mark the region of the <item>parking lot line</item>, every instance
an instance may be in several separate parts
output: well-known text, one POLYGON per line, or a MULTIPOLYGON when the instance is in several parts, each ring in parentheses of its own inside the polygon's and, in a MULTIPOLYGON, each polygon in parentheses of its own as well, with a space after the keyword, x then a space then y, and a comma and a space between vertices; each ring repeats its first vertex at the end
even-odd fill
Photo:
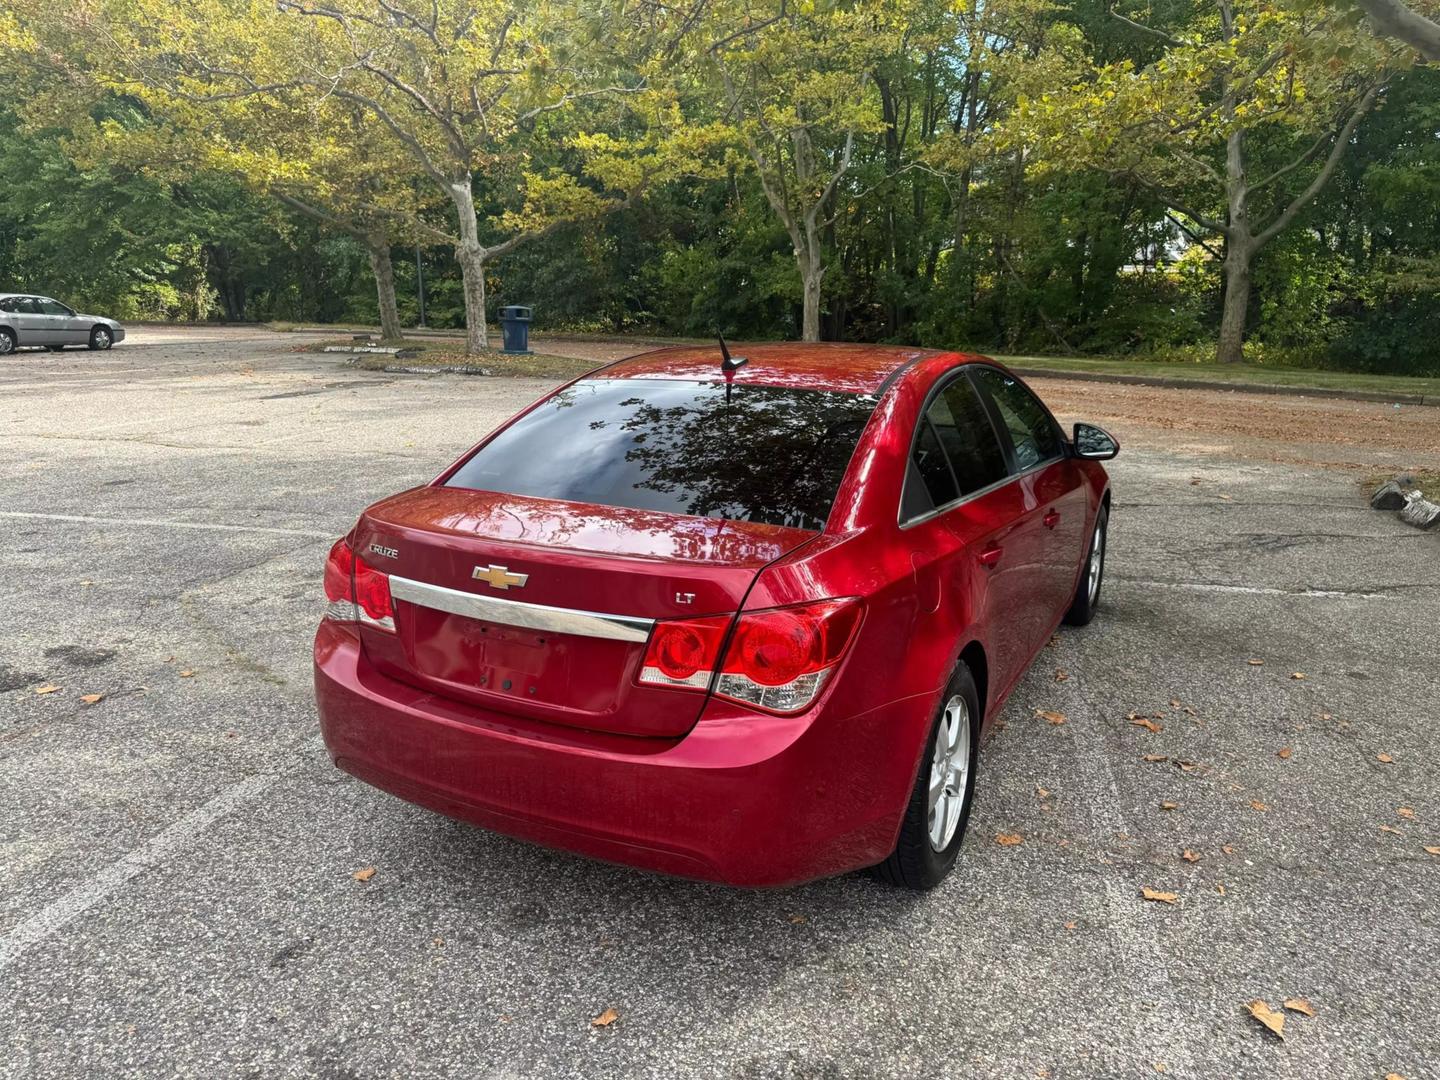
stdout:
MULTIPOLYGON (((159 865, 213 823, 243 803, 261 795, 286 773, 278 772, 248 778, 227 788, 116 862, 105 868, 84 884, 76 887, 17 925, 0 940, 0 970, 4 970, 30 948, 53 935, 75 919, 114 894, 129 881, 146 870, 159 865)), ((311 745, 319 746, 318 738, 310 741, 311 745)))
POLYGON ((1320 598, 1352 598, 1367 599, 1381 597, 1382 593, 1316 589, 1286 589, 1271 587, 1248 586, 1197 582, 1179 582, 1128 578, 1115 576, 1111 578, 1112 582, 1124 585, 1169 588, 1194 591, 1266 596, 1296 596, 1320 598))
POLYGON ((334 539, 332 531, 203 522, 190 522, 156 519, 122 518, 12 511, 0 511, 0 518, 46 520, 61 522, 88 524, 157 527, 209 531, 229 531, 291 536, 311 537, 317 539, 334 539))

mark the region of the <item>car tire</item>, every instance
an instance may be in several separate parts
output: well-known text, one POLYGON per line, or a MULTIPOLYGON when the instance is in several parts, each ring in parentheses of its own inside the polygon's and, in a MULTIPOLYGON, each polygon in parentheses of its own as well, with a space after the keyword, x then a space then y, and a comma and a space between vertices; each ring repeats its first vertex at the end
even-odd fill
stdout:
POLYGON ((109 350, 113 343, 113 335, 106 327, 95 327, 91 332, 88 349, 100 351, 109 350))
POLYGON ((1067 625, 1084 626, 1091 622, 1095 616, 1102 587, 1107 544, 1108 522, 1108 510, 1103 504, 1097 513, 1096 520, 1086 552, 1075 594, 1063 620, 1067 625))
POLYGON ((14 353, 17 345, 16 339, 14 333, 7 328, 0 328, 0 355, 9 355, 14 353))
POLYGON ((914 890, 928 890, 939 884, 951 871, 963 841, 973 803, 981 714, 976 684, 966 663, 960 661, 944 692, 921 757, 915 785, 905 811, 896 847, 887 859, 872 869, 876 877, 890 884, 914 890), (940 798, 932 798, 932 786, 939 784, 940 798), (939 805, 946 795, 959 802, 939 805), (955 766, 960 765, 964 769, 957 777, 955 766))

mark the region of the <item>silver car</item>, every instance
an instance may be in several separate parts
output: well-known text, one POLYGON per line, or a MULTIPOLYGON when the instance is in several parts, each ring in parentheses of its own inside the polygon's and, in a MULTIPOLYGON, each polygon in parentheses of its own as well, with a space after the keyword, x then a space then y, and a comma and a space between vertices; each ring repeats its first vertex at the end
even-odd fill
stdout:
POLYGON ((125 329, 115 320, 81 313, 51 298, 34 294, 0 293, 0 355, 8 354, 23 346, 42 346, 57 351, 68 345, 84 345, 93 350, 107 350, 125 337, 125 329))

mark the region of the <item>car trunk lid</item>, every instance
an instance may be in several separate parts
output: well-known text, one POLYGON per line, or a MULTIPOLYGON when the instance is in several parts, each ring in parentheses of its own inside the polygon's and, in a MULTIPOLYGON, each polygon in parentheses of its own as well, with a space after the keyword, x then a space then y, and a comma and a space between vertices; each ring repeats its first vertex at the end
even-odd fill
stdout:
POLYGON ((367 625, 361 630, 367 657, 387 676, 498 712, 599 731, 673 738, 691 729, 704 700, 692 691, 636 684, 650 627, 655 619, 735 613, 761 568, 817 535, 813 530, 438 486, 403 492, 368 509, 352 537, 357 558, 390 575, 396 626, 394 634, 367 625))

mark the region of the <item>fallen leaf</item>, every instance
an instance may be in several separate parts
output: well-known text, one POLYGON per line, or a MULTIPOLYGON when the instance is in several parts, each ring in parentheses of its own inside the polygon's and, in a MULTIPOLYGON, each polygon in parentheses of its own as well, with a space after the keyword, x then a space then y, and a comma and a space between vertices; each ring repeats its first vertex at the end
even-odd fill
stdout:
POLYGON ((1234 850, 1233 846, 1227 845, 1223 845, 1221 848, 1222 852, 1228 855, 1234 855, 1234 850))
POLYGON ((1147 754, 1142 756, 1142 760, 1146 762, 1163 762, 1168 760, 1168 755, 1160 754, 1147 754))
POLYGON ((1193 486, 1199 486, 1202 482, 1201 478, 1195 477, 1190 479, 1190 484, 1193 486))
POLYGON ((1226 896, 1226 886, 1222 883, 1217 883, 1215 887, 1217 893, 1222 896, 1226 896))
POLYGON ((79 698, 84 704, 91 705, 97 703, 103 699, 105 695, 103 693, 84 694, 79 698))
POLYGON ((180 678, 189 678, 194 676, 195 672, 189 668, 178 672, 180 678))
POLYGON ((1002 846, 1016 846, 1023 843, 1023 838, 1020 834, 1006 833, 1001 832, 996 834, 996 843, 1002 846))
POLYGON ((1162 725, 1151 719, 1141 717, 1130 720, 1132 725, 1144 728, 1152 733, 1161 733, 1164 729, 1162 725))
POLYGON ((1078 923, 1075 921, 1070 921, 1063 924, 1066 930, 1074 930, 1078 928, 1078 923))
POLYGON ((1381 831, 1400 836, 1404 835, 1402 831, 1395 827, 1388 824, 1383 824, 1379 827, 1381 831))
POLYGON ((1222 500, 1226 501, 1230 501, 1233 497, 1227 494, 1218 494, 1217 497, 1222 500))
POLYGON ((1265 662, 1263 659, 1257 658, 1252 658, 1247 660, 1247 663, 1252 666, 1263 666, 1265 662))
POLYGON ((1182 704, 1178 699, 1170 699, 1170 706, 1173 708, 1180 708, 1182 704))
POLYGON ((63 687, 48 683, 39 687, 35 688, 34 693, 38 696, 48 695, 60 691, 63 687))
POLYGON ((1297 998, 1288 998, 1283 1003, 1284 1008, 1313 1018, 1316 1014, 1314 1009, 1307 999, 1297 998))
POLYGON ((1282 760, 1289 760, 1292 755, 1292 748, 1288 747, 1284 747, 1277 751, 1276 756, 1282 760))
POLYGON ((1200 856, 1190 849, 1186 849, 1182 851, 1181 857, 1186 861, 1192 863, 1199 862, 1200 856))
POLYGON ((358 881, 364 882, 369 880, 376 874, 376 867, 372 866, 368 866, 353 873, 353 878, 358 881))
POLYGON ((1377 753, 1377 761, 1387 764, 1391 764, 1394 763, 1394 759, 1389 753, 1377 753))
POLYGON ((789 922, 793 925, 799 925, 807 922, 807 917, 802 914, 794 914, 789 917, 789 922))
POLYGON ((1303 680, 1307 678, 1306 674, 1302 672, 1293 672, 1291 676, 1292 680, 1303 680))
POLYGON ((87 580, 82 580, 78 583, 82 586, 91 586, 94 584, 93 580, 87 580))
POLYGON ((1037 786, 1036 791, 1037 798, 1042 799, 1048 798, 1051 794, 1050 790, 1043 787, 1037 786))
POLYGON ((1258 800, 1251 800, 1249 804, 1251 808, 1257 811, 1266 811, 1269 809, 1268 805, 1258 800))
POLYGON ((1172 811, 1178 809, 1178 804, 1174 802, 1166 801, 1159 804, 1159 809, 1163 811, 1172 811))
POLYGON ((1066 715, 1053 711, 1036 709, 1034 714, 1053 726, 1064 725, 1067 721, 1066 715))
POLYGON ((1153 1066, 1156 1072, 1165 1073, 1167 1068, 1164 1062, 1154 1062, 1153 1066))
POLYGON ((1424 850, 1431 855, 1440 856, 1440 846, 1425 846, 1424 850))
POLYGON ((1257 999, 1249 1003, 1248 1008, 1251 1015, 1279 1038, 1284 1039, 1283 1031, 1285 1020, 1283 1011, 1272 1010, 1265 1001, 1257 999))
POLYGON ((1061 669, 1056 672, 1054 677, 1054 681, 1059 682, 1067 681, 1070 677, 1068 673, 1065 670, 1061 669))
POLYGON ((1415 812, 1412 808, 1406 807, 1399 807, 1396 811, 1397 815, 1408 820, 1415 820, 1415 812))
POLYGON ((1196 770, 1200 767, 1198 763, 1190 760, 1175 759, 1174 764, 1182 770, 1188 772, 1196 770))
POLYGON ((1392 1072, 1386 1074, 1384 1080, 1406 1080, 1406 1078, 1400 1074, 1392 1072))
POLYGON ((1143 887, 1141 893, 1144 900, 1172 904, 1176 903, 1178 899, 1178 894, 1171 892, 1160 891, 1152 889, 1148 887, 1143 887))
POLYGON ((598 1016, 591 1020, 591 1027, 607 1027, 613 1024, 619 1017, 619 1013, 613 1007, 609 1007, 598 1016))
POLYGON ((1047 643, 1047 647, 1053 648, 1058 646, 1060 643, 1060 639, 1059 635, 1053 635, 1047 643))

